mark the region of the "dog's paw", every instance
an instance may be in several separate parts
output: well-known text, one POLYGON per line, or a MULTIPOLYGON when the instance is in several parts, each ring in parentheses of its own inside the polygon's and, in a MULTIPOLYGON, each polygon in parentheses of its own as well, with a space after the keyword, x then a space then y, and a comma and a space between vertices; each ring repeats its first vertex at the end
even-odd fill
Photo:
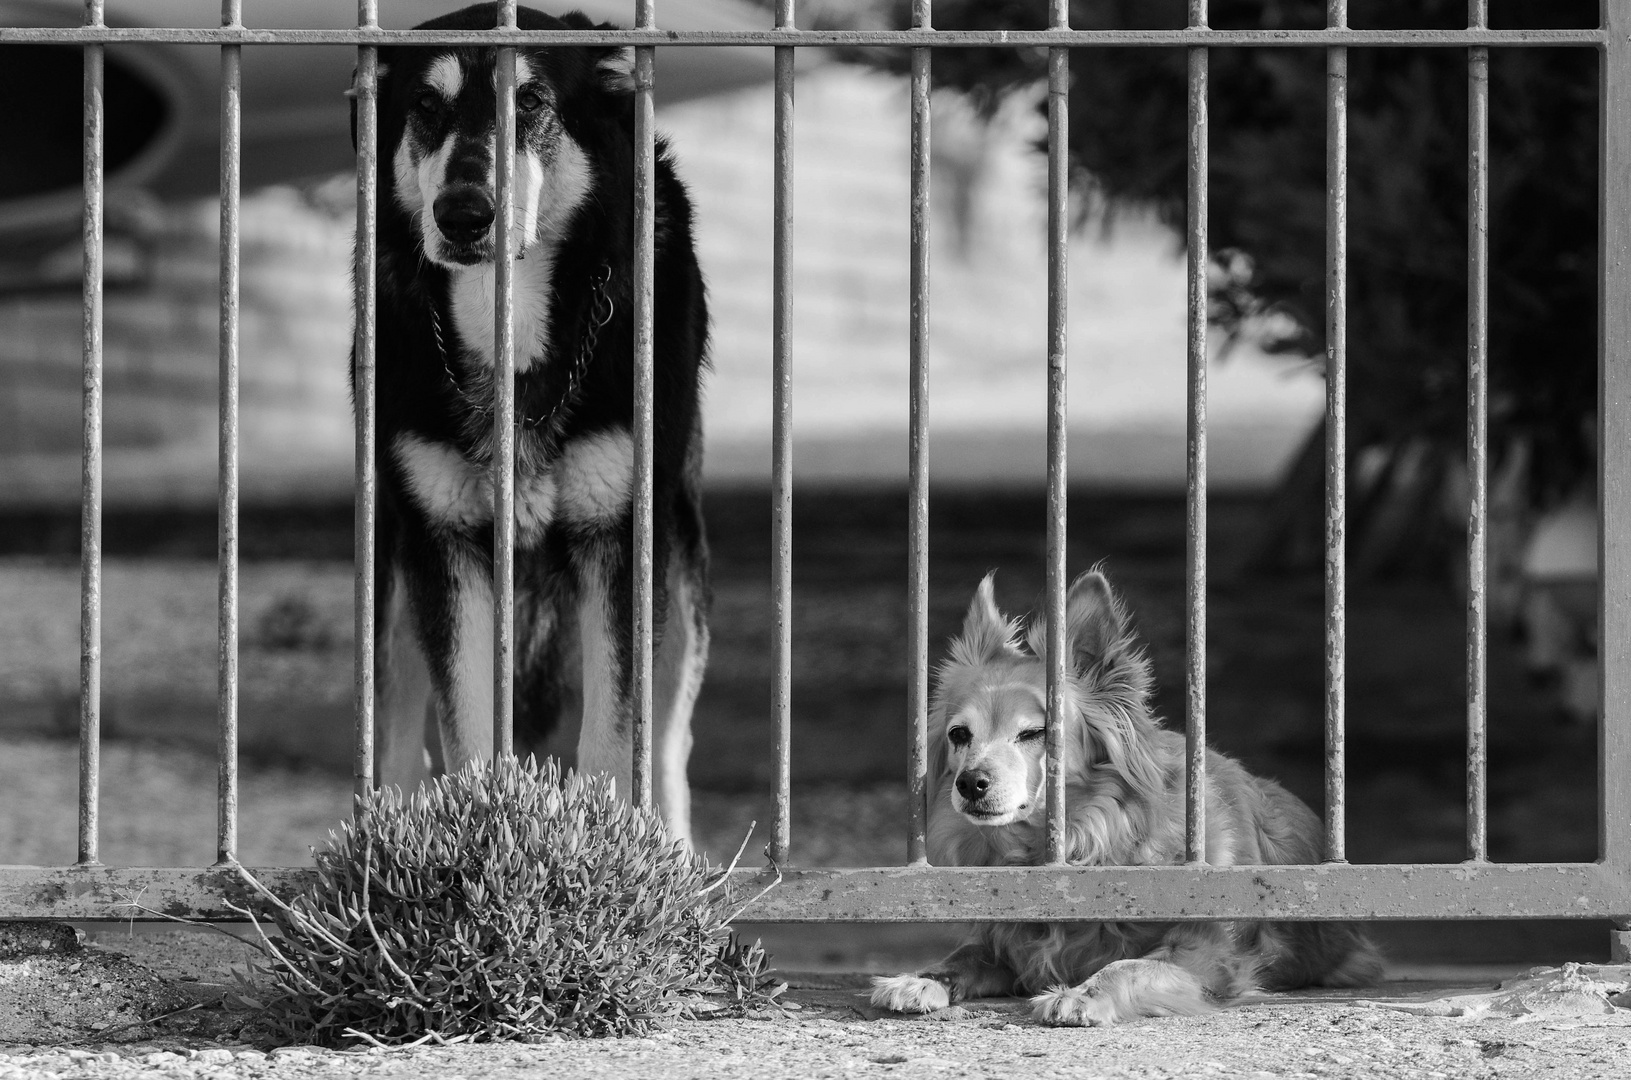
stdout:
POLYGON ((950 996, 947 987, 939 981, 914 975, 905 974, 891 977, 874 976, 871 1002, 875 1006, 897 1012, 922 1013, 936 1012, 949 1006, 950 996))
POLYGON ((1056 986, 1032 998, 1032 1013, 1039 1022, 1056 1026, 1109 1026, 1118 1020, 1114 1002, 1091 987, 1072 987, 1056 986))

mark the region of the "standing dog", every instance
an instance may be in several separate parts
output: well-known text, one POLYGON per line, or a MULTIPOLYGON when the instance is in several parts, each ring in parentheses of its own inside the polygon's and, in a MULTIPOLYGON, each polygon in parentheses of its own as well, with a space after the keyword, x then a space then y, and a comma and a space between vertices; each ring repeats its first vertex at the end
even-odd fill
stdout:
MULTIPOLYGON (((1203 1013, 1252 989, 1363 985, 1381 976, 1380 958, 1366 938, 1351 925, 1332 923, 1079 923, 984 925, 938 966, 923 973, 874 979, 873 1003, 896 1011, 929 1012, 965 998, 1029 994, 1038 1019, 1055 1024, 1108 1025, 1134 1017, 1203 1013)), ((997 611, 991 574, 982 582, 948 658, 939 669, 931 714, 929 849, 932 862, 952 866, 1037 865, 1044 857, 1045 626, 1037 619, 1019 646, 1020 627, 997 611)), ((1067 862, 1077 865, 1179 864, 1185 857, 1184 737, 1160 727, 1149 710, 1150 667, 1129 627, 1128 615, 1102 575, 1094 571, 1074 581, 1067 601, 1068 709, 1064 724, 1067 807, 1067 862)), ((1315 863, 1322 857, 1319 819, 1306 805, 1274 782, 1253 776, 1230 758, 1208 753, 1205 854, 1212 865, 1315 863)))
MULTIPOLYGON (((450 771, 493 755, 492 493, 496 60, 492 47, 381 47, 380 51, 377 277, 378 572, 376 589, 378 774, 384 783, 412 784, 430 767, 450 771)), ((613 775, 627 794, 631 772, 632 449, 633 97, 625 54, 614 48, 529 46, 517 49, 514 291, 516 390, 515 724, 518 749, 536 745, 559 721, 582 714, 576 766, 613 775)), ((654 791, 671 828, 687 837, 689 722, 706 658, 707 552, 698 491, 701 450, 699 391, 708 337, 704 287, 693 250, 690 203, 661 141, 655 178, 654 791)), ((496 25, 496 5, 489 2, 425 23, 429 29, 482 29, 496 25)), ((522 7, 518 24, 525 29, 594 29, 581 13, 556 18, 522 7)))

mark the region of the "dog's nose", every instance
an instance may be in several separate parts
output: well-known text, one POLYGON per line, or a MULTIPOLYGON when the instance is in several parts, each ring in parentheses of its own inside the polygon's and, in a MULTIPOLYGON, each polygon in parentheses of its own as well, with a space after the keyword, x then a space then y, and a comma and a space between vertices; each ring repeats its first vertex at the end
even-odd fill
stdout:
POLYGON ((438 196, 433 207, 434 219, 441 233, 454 242, 467 243, 474 242, 484 236, 492 224, 496 215, 496 207, 492 198, 482 187, 462 186, 448 189, 438 196))
POLYGON ((967 801, 975 801, 983 797, 989 787, 989 778, 985 773, 976 771, 963 771, 958 774, 955 781, 956 788, 960 795, 967 801))

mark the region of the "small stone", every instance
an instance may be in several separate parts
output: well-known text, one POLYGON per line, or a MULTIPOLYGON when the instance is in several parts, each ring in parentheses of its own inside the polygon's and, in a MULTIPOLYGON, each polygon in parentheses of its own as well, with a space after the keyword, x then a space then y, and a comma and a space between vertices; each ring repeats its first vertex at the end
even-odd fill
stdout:
POLYGON ((203 1050, 197 1052, 193 1060, 206 1065, 220 1065, 230 1063, 234 1057, 233 1052, 223 1048, 212 1048, 203 1050))
POLYGON ((250 1062, 261 1062, 266 1060, 267 1056, 265 1053, 255 1050, 244 1050, 234 1053, 235 1060, 250 1062))
POLYGON ((145 1054, 142 1058, 144 1064, 159 1066, 186 1060, 182 1055, 163 1050, 145 1054))

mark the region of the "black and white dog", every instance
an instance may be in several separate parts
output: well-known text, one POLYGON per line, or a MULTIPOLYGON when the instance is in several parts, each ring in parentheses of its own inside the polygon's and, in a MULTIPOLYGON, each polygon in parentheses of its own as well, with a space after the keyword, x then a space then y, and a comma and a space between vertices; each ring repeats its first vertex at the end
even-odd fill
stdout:
MULTIPOLYGON (((383 783, 413 784, 430 769, 451 771, 493 752, 492 489, 496 61, 492 47, 381 47, 380 51, 377 270, 377 775, 383 783)), ((557 723, 582 715, 576 766, 612 775, 626 796, 631 774, 632 447, 633 95, 626 53, 614 48, 526 47, 517 50, 514 297, 517 424, 515 614, 515 719, 517 751, 537 746, 557 723)), ((707 658, 707 550, 699 499, 701 440, 699 393, 708 335, 704 287, 693 250, 690 204, 665 147, 659 142, 656 179, 655 343, 654 792, 666 818, 680 837, 688 836, 687 764, 690 716, 707 658)), ((484 29, 496 25, 496 5, 488 2, 423 24, 424 29, 484 29)), ((593 29, 580 12, 558 18, 521 8, 523 29, 593 29)))

